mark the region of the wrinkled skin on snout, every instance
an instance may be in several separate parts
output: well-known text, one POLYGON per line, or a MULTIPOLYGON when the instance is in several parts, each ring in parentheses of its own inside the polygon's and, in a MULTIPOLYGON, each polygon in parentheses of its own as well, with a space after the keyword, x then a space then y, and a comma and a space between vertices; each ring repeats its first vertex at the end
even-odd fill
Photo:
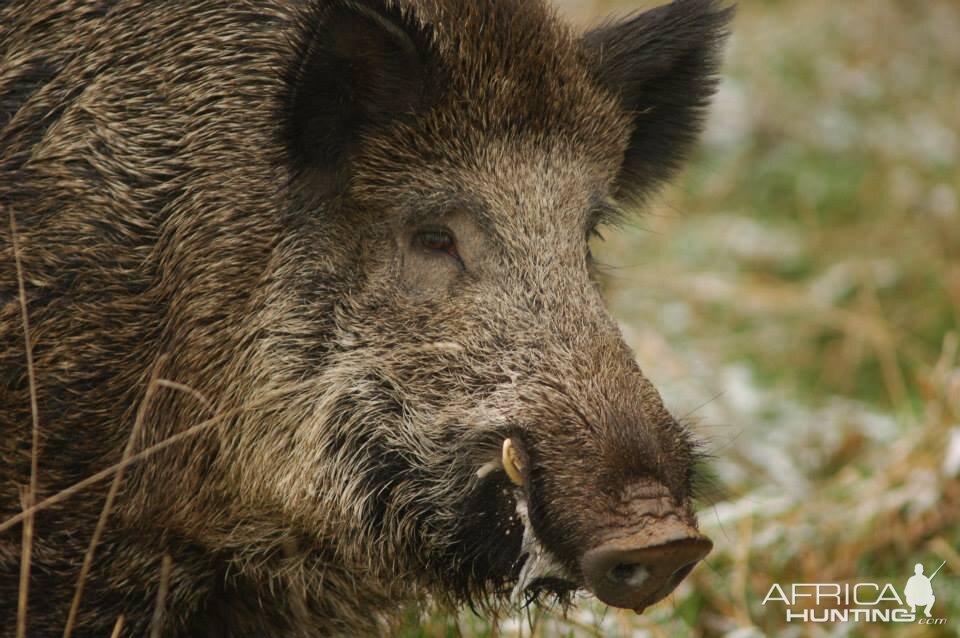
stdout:
MULTIPOLYGON (((161 9, 127 0, 103 10, 68 11, 52 0, 3 7, 0 56, 12 65, 1 83, 0 203, 16 213, 42 426, 37 489, 45 498, 117 462, 124 451, 164 445, 128 468, 107 517, 102 514, 109 483, 103 480, 37 513, 29 599, 30 632, 57 636, 69 615, 78 635, 109 635, 120 614, 131 636, 159 625, 162 635, 359 635, 387 632, 406 605, 426 602, 494 609, 588 591, 610 605, 640 611, 667 595, 710 549, 692 510, 699 455, 694 437, 663 405, 604 306, 590 249, 593 236, 652 195, 682 165, 703 125, 730 11, 709 0, 682 0, 579 34, 562 24, 544 4, 529 0, 338 0, 182 3, 161 9), (100 518, 105 521, 82 593, 75 584, 100 518), (158 605, 162 565, 167 602, 158 605)), ((0 307, 0 519, 17 515, 30 474, 31 402, 19 306, 13 300, 0 307)), ((11 627, 20 585, 21 527, 0 529, 0 622, 11 627)), ((0 299, 18 299, 15 268, 0 269, 0 299)), ((0 254, 13 258, 5 229, 0 254)))

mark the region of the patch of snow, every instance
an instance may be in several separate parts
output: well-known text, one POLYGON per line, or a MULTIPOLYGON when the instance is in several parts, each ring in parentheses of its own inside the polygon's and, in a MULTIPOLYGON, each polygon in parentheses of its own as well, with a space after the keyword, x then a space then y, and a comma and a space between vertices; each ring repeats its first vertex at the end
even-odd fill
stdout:
POLYGON ((950 429, 948 436, 948 441, 942 467, 942 471, 945 476, 949 478, 960 476, 960 424, 950 429))

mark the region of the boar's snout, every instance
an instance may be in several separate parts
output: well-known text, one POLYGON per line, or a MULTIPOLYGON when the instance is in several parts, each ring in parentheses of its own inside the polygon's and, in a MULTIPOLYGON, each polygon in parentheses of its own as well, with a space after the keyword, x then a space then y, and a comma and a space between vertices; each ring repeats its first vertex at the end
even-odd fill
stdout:
POLYGON ((559 390, 538 395, 536 386, 524 389, 523 396, 536 398, 530 421, 542 424, 505 443, 502 466, 522 497, 529 500, 529 528, 543 548, 524 542, 524 551, 531 556, 524 562, 518 587, 562 595, 572 589, 586 588, 605 604, 640 612, 668 595, 712 549, 712 542, 699 532, 693 503, 700 457, 691 431, 667 411, 651 383, 639 373, 631 357, 606 358, 602 370, 578 369, 559 390))
POLYGON ((671 516, 660 520, 636 533, 606 542, 586 552, 580 560, 580 567, 588 587, 600 600, 611 606, 633 609, 638 613, 669 594, 712 549, 712 542, 678 518, 671 516))

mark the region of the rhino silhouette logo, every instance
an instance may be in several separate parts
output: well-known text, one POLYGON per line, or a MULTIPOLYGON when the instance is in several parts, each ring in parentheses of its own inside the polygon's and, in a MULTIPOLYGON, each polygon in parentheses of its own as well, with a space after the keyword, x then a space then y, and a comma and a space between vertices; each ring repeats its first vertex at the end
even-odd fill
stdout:
POLYGON ((946 562, 945 560, 929 578, 924 575, 923 570, 923 565, 919 563, 915 565, 915 575, 909 578, 904 589, 905 599, 914 614, 916 611, 916 607, 924 607, 924 613, 927 618, 931 617, 931 609, 936 600, 932 587, 931 582, 946 562))

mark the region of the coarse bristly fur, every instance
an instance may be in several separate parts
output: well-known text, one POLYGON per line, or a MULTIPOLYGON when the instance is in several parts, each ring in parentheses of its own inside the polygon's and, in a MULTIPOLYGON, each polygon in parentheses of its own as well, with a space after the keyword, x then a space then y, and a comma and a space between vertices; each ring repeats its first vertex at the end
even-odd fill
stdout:
MULTIPOLYGON (((691 434, 666 411, 606 312, 591 274, 588 236, 622 201, 645 198, 677 169, 700 129, 731 10, 709 0, 680 0, 578 36, 538 0, 198 0, 191 2, 35 0, 0 6, 0 478, 0 523, 21 512, 21 488, 30 483, 31 415, 25 344, 8 211, 16 216, 39 401, 38 500, 42 500, 119 461, 141 411, 133 450, 142 451, 215 416, 217 423, 126 468, 81 597, 73 635, 107 635, 122 614, 125 635, 144 635, 155 622, 167 636, 354 635, 389 632, 400 610, 423 601, 493 610, 505 604, 522 562, 516 490, 502 471, 478 472, 511 436, 525 452, 531 528, 575 581, 582 552, 645 516, 643 485, 658 484, 684 518, 693 521, 691 490, 697 453, 691 434), (144 404, 150 379, 168 379, 192 391, 161 385, 144 404), (156 609, 165 555, 171 564, 162 607, 156 609)), ((37 513, 31 554, 28 635, 60 635, 83 562, 110 483, 108 478, 37 513)), ((19 524, 0 532, 0 635, 14 628, 22 554, 19 524)))

